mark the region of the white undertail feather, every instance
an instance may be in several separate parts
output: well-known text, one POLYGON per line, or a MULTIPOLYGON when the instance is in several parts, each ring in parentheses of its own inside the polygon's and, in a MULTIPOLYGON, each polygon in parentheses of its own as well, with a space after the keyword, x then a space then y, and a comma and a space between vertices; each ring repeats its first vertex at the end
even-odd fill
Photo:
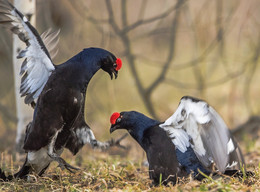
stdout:
POLYGON ((235 148, 233 142, 231 138, 230 139, 227 145, 227 154, 229 154, 234 151, 235 148))
POLYGON ((229 164, 225 167, 228 169, 233 169, 231 168, 237 166, 238 162, 237 161, 233 161, 231 165, 229 164))
MULTIPOLYGON (((29 151, 27 155, 27 165, 30 165, 33 169, 34 172, 38 174, 50 163, 54 160, 49 156, 48 152, 48 148, 47 146, 35 151, 29 151)), ((61 150, 56 151, 56 153, 59 157, 63 151, 63 149, 59 149, 61 150)))

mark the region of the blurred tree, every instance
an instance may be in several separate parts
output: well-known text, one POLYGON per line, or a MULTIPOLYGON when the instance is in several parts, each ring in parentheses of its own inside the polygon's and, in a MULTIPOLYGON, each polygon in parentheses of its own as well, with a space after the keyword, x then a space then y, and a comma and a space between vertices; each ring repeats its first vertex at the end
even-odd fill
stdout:
MULTIPOLYGON (((229 67, 226 58, 225 38, 230 29, 230 23, 240 3, 235 4, 229 8, 228 13, 223 13, 223 1, 215 1, 216 12, 215 15, 215 37, 207 37, 208 42, 206 47, 203 51, 199 51, 201 48, 201 39, 206 37, 199 37, 198 28, 195 23, 199 23, 206 17, 200 10, 196 15, 192 17, 190 9, 191 3, 188 1, 177 0, 168 4, 168 8, 159 11, 151 17, 145 17, 145 12, 148 8, 150 4, 145 0, 136 7, 135 12, 137 20, 130 22, 132 14, 129 10, 130 1, 125 0, 121 0, 119 5, 110 0, 104 0, 106 12, 105 19, 96 18, 94 14, 90 11, 86 18, 95 25, 97 29, 100 33, 104 33, 102 26, 106 25, 110 26, 114 34, 113 38, 120 38, 124 51, 123 53, 130 68, 130 71, 135 80, 136 86, 144 105, 153 117, 157 117, 152 100, 152 96, 156 89, 162 84, 168 84, 175 87, 183 89, 194 89, 198 91, 200 97, 205 98, 205 92, 207 88, 218 86, 240 76, 244 73, 247 66, 247 61, 243 62, 239 67, 233 69, 229 67), (165 42, 163 50, 167 55, 164 54, 160 61, 155 61, 149 57, 145 57, 142 53, 137 55, 133 44, 141 37, 151 38, 160 33, 165 33, 167 36, 167 42, 165 42), (181 30, 186 23, 191 33, 191 46, 193 46, 193 58, 189 61, 178 64, 173 64, 176 59, 176 52, 177 40, 181 30), (161 69, 158 68, 160 72, 151 79, 148 79, 149 85, 141 79, 144 73, 138 72, 139 60, 140 58, 151 63, 156 63, 161 69), (179 79, 175 79, 168 75, 171 70, 175 70, 175 74, 179 71, 183 70, 190 74, 189 70, 193 72, 194 80, 191 84, 185 78, 179 79), (221 76, 214 78, 222 64, 224 71, 221 76), (211 64, 207 61, 210 60, 213 54, 214 59, 211 64), (131 34, 140 34, 138 38, 131 34), (142 31, 138 30, 138 28, 142 28, 142 31)), ((211 3, 205 0, 201 10, 207 10, 211 3)), ((110 35, 109 31, 106 35, 110 35)))
MULTIPOLYGON (((108 121, 105 115, 110 115, 111 111, 128 108, 139 110, 147 110, 153 116, 166 117, 173 111, 182 95, 192 95, 208 100, 224 117, 230 126, 235 126, 244 121, 252 114, 260 113, 260 104, 258 98, 260 89, 258 84, 260 76, 257 75, 259 71, 260 14, 259 10, 260 2, 256 0, 249 1, 237 0, 224 1, 220 0, 211 1, 205 0, 196 1, 164 0, 160 1, 152 0, 116 0, 90 1, 80 0, 76 1, 70 0, 37 0, 37 28, 40 33, 49 28, 61 28, 61 39, 59 44, 60 50, 54 62, 58 64, 68 59, 84 48, 90 46, 102 47, 111 50, 122 57, 125 65, 119 76, 119 80, 111 84, 107 82, 107 76, 97 75, 91 86, 92 91, 88 93, 89 100, 88 104, 88 122, 94 123, 93 127, 106 126, 108 121)), ((8 65, 11 59, 10 53, 12 49, 10 31, 0 30, 0 73, 1 79, 0 84, 1 88, 0 95, 0 119, 1 127, 8 127, 15 124, 13 87, 12 70, 12 65, 8 65)))
MULTIPOLYGON (((20 98, 20 83, 21 81, 19 73, 20 73, 20 70, 23 60, 17 60, 16 57, 19 52, 23 49, 25 48, 25 46, 23 42, 16 36, 18 35, 13 35, 13 64, 15 88, 16 111, 17 121, 18 119, 17 125, 16 146, 17 151, 22 151, 22 148, 23 144, 26 125, 32 120, 33 116, 33 112, 32 108, 24 103, 24 98, 20 98)), ((33 0, 19 1, 21 0, 14 0, 14 5, 18 10, 22 10, 24 14, 30 20, 31 24, 35 26, 35 1, 33 0)))

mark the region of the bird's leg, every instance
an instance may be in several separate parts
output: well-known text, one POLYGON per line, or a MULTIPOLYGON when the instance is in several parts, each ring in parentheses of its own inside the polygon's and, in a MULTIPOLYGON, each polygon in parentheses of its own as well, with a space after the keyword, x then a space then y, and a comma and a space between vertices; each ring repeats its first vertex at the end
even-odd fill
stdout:
POLYGON ((113 138, 109 141, 107 142, 110 142, 110 147, 115 146, 119 147, 126 150, 128 149, 128 147, 121 145, 120 142, 128 136, 128 133, 125 134, 121 137, 119 139, 115 140, 113 138))
POLYGON ((62 170, 65 168, 69 171, 73 173, 75 172, 71 170, 81 170, 78 168, 74 167, 69 164, 62 158, 56 153, 55 152, 54 147, 57 137, 59 133, 59 131, 57 131, 53 137, 49 145, 48 146, 48 154, 51 159, 59 163, 59 168, 60 166, 62 170))
POLYGON ((92 148, 97 149, 106 150, 111 147, 113 146, 117 146, 123 148, 123 149, 127 149, 126 147, 121 145, 120 142, 121 141, 126 137, 127 137, 128 134, 123 135, 122 137, 117 140, 112 139, 108 141, 104 142, 101 142, 97 140, 96 139, 92 131, 89 128, 88 132, 89 130, 89 143, 91 144, 92 148))

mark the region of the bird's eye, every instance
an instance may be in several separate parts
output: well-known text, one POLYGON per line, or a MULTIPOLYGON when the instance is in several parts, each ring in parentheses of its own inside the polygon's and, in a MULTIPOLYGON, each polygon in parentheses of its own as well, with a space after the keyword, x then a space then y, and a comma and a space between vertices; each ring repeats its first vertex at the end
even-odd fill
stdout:
POLYGON ((117 66, 116 62, 115 64, 114 62, 113 67, 116 68, 117 66))
POLYGON ((182 109, 181 114, 183 116, 187 115, 186 114, 186 110, 184 109, 182 109))
POLYGON ((183 120, 181 120, 176 123, 180 124, 183 123, 183 120))
POLYGON ((121 119, 119 116, 116 121, 116 123, 120 123, 121 119))

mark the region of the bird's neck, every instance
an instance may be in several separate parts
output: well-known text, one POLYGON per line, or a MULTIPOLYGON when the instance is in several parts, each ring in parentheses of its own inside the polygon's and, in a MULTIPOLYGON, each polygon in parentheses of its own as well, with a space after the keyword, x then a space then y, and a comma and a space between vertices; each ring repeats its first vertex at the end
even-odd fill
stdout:
POLYGON ((66 62, 65 65, 66 69, 72 78, 68 78, 71 80, 71 86, 72 86, 79 89, 83 93, 85 93, 88 85, 91 79, 94 75, 101 67, 99 64, 98 58, 94 57, 88 56, 83 51, 78 54, 66 62))
POLYGON ((160 122, 156 120, 152 119, 151 119, 147 117, 146 119, 141 120, 137 121, 135 125, 134 124, 135 128, 135 131, 129 132, 134 139, 142 146, 142 143, 144 132, 150 128, 154 126, 159 124, 160 122))

